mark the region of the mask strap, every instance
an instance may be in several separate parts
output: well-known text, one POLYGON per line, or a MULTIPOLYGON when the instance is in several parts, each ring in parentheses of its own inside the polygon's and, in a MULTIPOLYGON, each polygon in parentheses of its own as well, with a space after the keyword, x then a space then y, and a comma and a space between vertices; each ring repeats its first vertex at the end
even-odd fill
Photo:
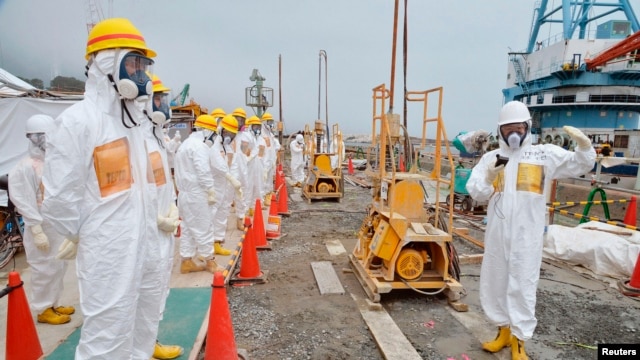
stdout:
POLYGON ((134 127, 139 126, 132 117, 127 107, 124 99, 121 99, 121 115, 122 123, 126 128, 130 129, 134 127), (124 114, 125 112, 133 125, 127 125, 125 121, 124 114))
POLYGON ((85 73, 84 71, 85 77, 89 78, 88 77, 88 73, 90 68, 94 61, 94 54, 92 54, 89 59, 86 65, 85 66, 85 73))
MULTIPOLYGON (((157 127, 158 126, 154 126, 156 125, 152 126, 152 133, 156 139, 160 147, 163 149, 165 148, 164 143, 164 142, 158 135, 156 131, 157 127)), ((145 110, 145 114, 146 116, 146 112, 145 110)), ((147 116, 148 118, 148 115, 147 116)))

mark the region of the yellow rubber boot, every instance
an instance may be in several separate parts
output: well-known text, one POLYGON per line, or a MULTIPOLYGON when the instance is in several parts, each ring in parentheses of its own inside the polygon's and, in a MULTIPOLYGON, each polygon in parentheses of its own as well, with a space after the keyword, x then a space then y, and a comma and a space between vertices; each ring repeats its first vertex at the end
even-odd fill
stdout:
POLYGON ((48 308, 36 317, 39 323, 45 323, 49 324, 54 325, 64 324, 70 322, 71 319, 69 315, 60 314, 56 312, 53 308, 48 308))
POLYGON ((216 255, 220 255, 227 256, 231 254, 231 250, 222 247, 222 246, 220 242, 214 242, 214 252, 216 255))
POLYGON ((511 339, 511 348, 512 360, 527 360, 529 359, 525 352, 524 346, 524 342, 523 340, 519 340, 516 336, 512 336, 511 339))
POLYGON ((59 306, 53 309, 59 314, 66 315, 71 315, 75 313, 75 308, 71 306, 59 306))
POLYGON ((206 270, 212 273, 214 273, 220 271, 224 271, 224 268, 219 266, 215 260, 215 259, 211 258, 213 259, 207 259, 206 262, 206 270))
POLYGON ((181 263, 180 272, 180 273, 184 274, 192 272, 197 272, 206 270, 204 264, 197 264, 191 259, 183 259, 181 263))
POLYGON ((501 326, 496 337, 493 341, 482 343, 483 350, 494 353, 499 351, 505 347, 510 346, 511 342, 511 334, 509 326, 501 326))
POLYGON ((156 341, 155 347, 154 349, 153 358, 160 360, 171 359, 175 359, 183 354, 184 350, 181 346, 173 345, 164 345, 156 341))
POLYGON ((249 208, 248 213, 248 215, 249 217, 253 217, 254 213, 254 209, 253 208, 249 208))

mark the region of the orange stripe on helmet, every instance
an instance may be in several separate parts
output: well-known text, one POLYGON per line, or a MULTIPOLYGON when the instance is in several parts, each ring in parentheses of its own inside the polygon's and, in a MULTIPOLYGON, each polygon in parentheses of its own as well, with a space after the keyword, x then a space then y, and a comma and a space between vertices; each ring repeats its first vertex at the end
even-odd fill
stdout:
POLYGON ((92 45, 101 41, 109 40, 114 39, 121 39, 123 38, 137 40, 141 41, 144 43, 145 42, 144 37, 140 35, 123 33, 121 34, 110 34, 96 37, 88 40, 87 45, 92 45))

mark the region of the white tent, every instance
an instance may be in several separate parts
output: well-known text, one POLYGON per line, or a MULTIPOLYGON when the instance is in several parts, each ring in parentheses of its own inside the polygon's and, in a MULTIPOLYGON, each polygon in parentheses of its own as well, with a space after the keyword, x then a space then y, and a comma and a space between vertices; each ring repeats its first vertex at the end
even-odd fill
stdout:
MULTIPOLYGON (((55 118, 69 106, 82 99, 82 96, 72 96, 53 93, 37 89, 6 71, 0 67, 0 175, 7 174, 16 163, 27 153, 28 141, 25 136, 25 122, 31 116, 37 114, 46 114, 55 118)), ((6 206, 7 200, 5 191, 0 191, 0 206, 6 206)))

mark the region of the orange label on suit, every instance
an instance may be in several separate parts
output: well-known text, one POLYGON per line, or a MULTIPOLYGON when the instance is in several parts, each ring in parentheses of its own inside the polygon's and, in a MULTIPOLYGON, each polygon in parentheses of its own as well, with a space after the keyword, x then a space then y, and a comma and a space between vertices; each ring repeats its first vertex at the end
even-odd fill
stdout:
POLYGON ((95 148, 93 154, 95 171, 102 198, 130 188, 132 183, 131 171, 129 153, 129 143, 127 138, 123 137, 106 144, 101 145, 95 148))
POLYGON ((270 139, 269 137, 265 137, 264 139, 267 147, 270 147, 271 145, 270 139))
POLYGON ((534 164, 522 163, 518 163, 518 173, 516 185, 516 190, 521 191, 534 192, 532 193, 542 194, 544 189, 544 169, 542 165, 534 164))
POLYGON ((259 145, 259 149, 258 156, 260 157, 264 157, 265 147, 261 145, 260 147, 259 145))
POLYGON ((503 171, 499 173, 493 182, 494 191, 497 192, 503 192, 504 190, 504 171, 503 171))
POLYGON ((162 158, 160 152, 156 151, 149 154, 154 180, 157 187, 161 186, 166 184, 166 177, 163 164, 162 158))

